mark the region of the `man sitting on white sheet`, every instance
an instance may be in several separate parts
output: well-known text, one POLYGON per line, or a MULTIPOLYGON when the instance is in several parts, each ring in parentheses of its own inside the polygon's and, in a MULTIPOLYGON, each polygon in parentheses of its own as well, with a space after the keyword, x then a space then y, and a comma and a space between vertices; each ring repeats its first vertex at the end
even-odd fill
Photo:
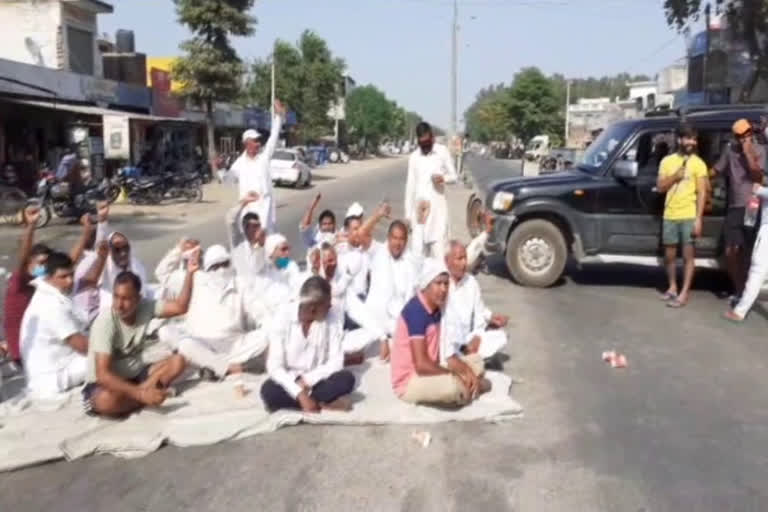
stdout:
POLYGON ((322 196, 318 193, 302 219, 299 227, 299 231, 303 242, 306 249, 310 249, 315 247, 324 242, 331 243, 335 243, 336 239, 336 219, 334 213, 329 210, 322 211, 319 216, 317 225, 312 225, 315 210, 321 200, 322 196))
POLYGON ((200 241, 196 239, 182 237, 178 243, 169 251, 165 255, 158 264, 155 270, 155 276, 159 284, 159 288, 157 291, 157 298, 161 300, 174 300, 181 292, 187 272, 186 268, 189 260, 194 255, 199 254, 200 241))
MULTIPOLYGON (((404 222, 397 220, 390 224, 386 249, 377 250, 373 257, 370 273, 370 286, 365 305, 376 320, 380 328, 390 338, 394 334, 396 323, 402 309, 410 298, 416 293, 419 274, 423 260, 421 255, 407 249, 409 236, 408 228, 404 222)), ((381 359, 388 360, 390 352, 389 342, 382 342, 380 353, 381 359)), ((419 240, 422 224, 414 226, 413 235, 419 240)), ((420 220, 424 220, 427 208, 423 203, 420 207, 420 220)))
POLYGON ((88 382, 82 391, 83 405, 87 413, 108 416, 120 416, 128 414, 146 405, 155 406, 161 405, 172 392, 169 385, 185 370, 186 362, 181 355, 175 354, 155 363, 150 363, 146 358, 147 336, 151 321, 156 318, 169 318, 186 314, 193 290, 194 274, 200 268, 196 260, 190 260, 188 271, 182 291, 178 299, 168 302, 145 299, 141 295, 142 283, 136 275, 128 271, 118 274, 113 284, 114 294, 112 307, 99 313, 91 328, 88 355, 88 382))
POLYGON ((461 406, 468 404, 480 394, 490 390, 490 382, 484 378, 484 363, 478 354, 464 356, 451 350, 452 343, 446 343, 445 336, 443 312, 449 293, 449 273, 442 261, 427 258, 423 265, 419 281, 419 291, 404 307, 399 318, 393 342, 391 366, 391 379, 394 392, 402 400, 410 403, 461 406))
POLYGON ((83 383, 86 375, 87 363, 88 338, 85 334, 87 326, 85 315, 78 312, 70 298, 70 294, 74 285, 72 260, 64 253, 54 252, 48 256, 45 265, 46 273, 44 278, 39 278, 31 282, 36 289, 31 301, 23 316, 20 332, 20 343, 23 365, 27 381, 27 388, 34 397, 50 397, 83 383))
POLYGON ((355 379, 352 373, 343 369, 344 357, 342 346, 342 320, 331 308, 331 286, 322 277, 316 276, 309 279, 302 285, 299 300, 284 305, 270 329, 267 362, 268 379, 261 388, 261 396, 266 408, 271 412, 282 409, 295 409, 307 412, 318 412, 323 409, 348 410, 352 407, 346 396, 354 389, 355 379))
POLYGON ((229 374, 243 373, 243 364, 262 354, 267 348, 266 332, 256 329, 251 330, 245 303, 245 296, 239 288, 231 264, 230 255, 222 245, 213 245, 206 250, 203 260, 203 272, 198 272, 195 276, 195 283, 189 310, 186 316, 184 327, 185 334, 179 344, 179 352, 190 363, 213 372, 215 376, 222 378, 229 374))
POLYGON ((492 313, 483 302, 480 287, 476 279, 467 273, 467 251, 461 242, 451 240, 445 258, 445 262, 450 274, 450 292, 448 296, 445 314, 446 318, 447 339, 455 343, 454 352, 465 354, 479 354, 484 360, 491 357, 508 344, 504 329, 508 322, 507 316, 492 313))
POLYGON ((263 226, 261 219, 257 213, 247 211, 246 206, 256 200, 254 195, 249 195, 240 201, 239 205, 229 210, 226 216, 226 221, 233 267, 237 276, 248 283, 252 282, 258 274, 263 273, 266 263, 265 246, 266 236, 266 231, 263 226))
MULTIPOLYGON (((100 288, 99 307, 100 311, 107 311, 111 308, 113 297, 113 286, 117 275, 128 270, 138 276, 142 283, 146 283, 146 271, 139 259, 133 255, 131 244, 127 236, 119 232, 113 232, 108 236, 109 256, 105 260, 97 260, 95 266, 103 265, 99 283, 100 288)), ((142 290, 142 298, 153 298, 152 291, 145 285, 142 290)))

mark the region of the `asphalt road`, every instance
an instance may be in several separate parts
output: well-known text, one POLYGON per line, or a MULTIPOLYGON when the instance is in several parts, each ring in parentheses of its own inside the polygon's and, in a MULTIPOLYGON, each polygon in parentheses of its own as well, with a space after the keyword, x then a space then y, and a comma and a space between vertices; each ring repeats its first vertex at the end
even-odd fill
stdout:
MULTIPOLYGON (((509 282, 500 261, 491 259, 492 274, 479 277, 488 304, 512 316, 511 338, 505 370, 517 380, 512 393, 526 407, 525 417, 509 424, 447 424, 430 427, 434 441, 428 449, 417 448, 409 439, 412 427, 291 427, 272 434, 208 447, 180 449, 168 447, 138 461, 99 456, 71 463, 55 463, 0 476, 0 510, 46 511, 320 510, 647 511, 760 511, 768 509, 768 394, 763 382, 768 354, 765 339, 766 320, 761 310, 741 326, 731 326, 718 318, 725 305, 714 295, 719 275, 700 274, 690 305, 683 310, 669 310, 655 298, 664 277, 660 271, 625 267, 593 267, 573 272, 556 287, 545 290, 522 289, 509 282), (629 369, 613 371, 600 360, 601 351, 615 348, 628 355, 629 369)), ((355 198, 369 208, 387 196, 400 212, 405 166, 393 170, 380 170, 322 187, 325 204, 341 214, 355 198)), ((171 225, 135 226, 131 234, 147 263, 153 263, 181 233, 171 225)), ((281 229, 291 235, 312 192, 298 195, 277 211, 281 229)), ((183 228, 207 243, 220 239, 220 221, 183 228)), ((461 225, 467 189, 455 188, 450 192, 454 226, 461 225)), ((473 163, 473 172, 487 176, 511 171, 507 162, 473 163)))

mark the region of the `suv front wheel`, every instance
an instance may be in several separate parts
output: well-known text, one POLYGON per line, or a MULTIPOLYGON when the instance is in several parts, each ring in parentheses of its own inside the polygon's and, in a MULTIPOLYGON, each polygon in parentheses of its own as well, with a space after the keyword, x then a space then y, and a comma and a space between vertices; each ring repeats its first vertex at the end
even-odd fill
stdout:
POLYGON ((543 219, 534 219, 523 222, 514 229, 509 238, 506 249, 506 263, 511 276, 521 285, 531 287, 548 287, 554 284, 563 274, 568 254, 565 238, 559 228, 551 222, 543 219))

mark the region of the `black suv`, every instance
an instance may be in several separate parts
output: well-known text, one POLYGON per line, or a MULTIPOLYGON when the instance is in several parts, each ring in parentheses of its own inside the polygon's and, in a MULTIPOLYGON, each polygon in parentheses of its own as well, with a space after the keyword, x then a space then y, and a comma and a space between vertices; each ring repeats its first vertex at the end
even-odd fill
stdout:
MULTIPOLYGON (((473 235, 478 233, 478 215, 484 208, 495 214, 495 229, 486 246, 488 252, 505 252, 506 265, 514 279, 524 286, 546 287, 555 283, 563 273, 570 255, 579 263, 626 263, 644 265, 658 265, 662 254, 660 241, 664 196, 655 189, 659 164, 664 157, 676 149, 675 131, 683 119, 699 131, 698 153, 711 169, 727 145, 733 143, 731 128, 736 119, 745 118, 757 125, 768 112, 765 106, 734 105, 697 107, 618 122, 608 127, 587 149, 583 159, 569 171, 545 176, 508 178, 491 183, 486 189, 472 194, 467 207, 467 223, 473 235)), ((722 248, 722 232, 726 203, 726 188, 724 177, 714 176, 711 183, 712 199, 708 201, 701 239, 696 240, 697 266, 716 268, 722 248)))

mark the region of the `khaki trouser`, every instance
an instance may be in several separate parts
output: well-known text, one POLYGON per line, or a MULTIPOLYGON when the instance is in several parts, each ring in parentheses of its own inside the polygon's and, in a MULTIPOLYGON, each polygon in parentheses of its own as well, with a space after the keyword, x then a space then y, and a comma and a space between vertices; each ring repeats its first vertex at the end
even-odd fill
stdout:
MULTIPOLYGON (((406 390, 401 399, 407 402, 446 405, 465 405, 471 401, 468 391, 459 378, 451 374, 433 376, 413 376, 408 382, 406 390)), ((461 358, 472 370, 478 377, 484 374, 484 361, 477 353, 461 358)))

